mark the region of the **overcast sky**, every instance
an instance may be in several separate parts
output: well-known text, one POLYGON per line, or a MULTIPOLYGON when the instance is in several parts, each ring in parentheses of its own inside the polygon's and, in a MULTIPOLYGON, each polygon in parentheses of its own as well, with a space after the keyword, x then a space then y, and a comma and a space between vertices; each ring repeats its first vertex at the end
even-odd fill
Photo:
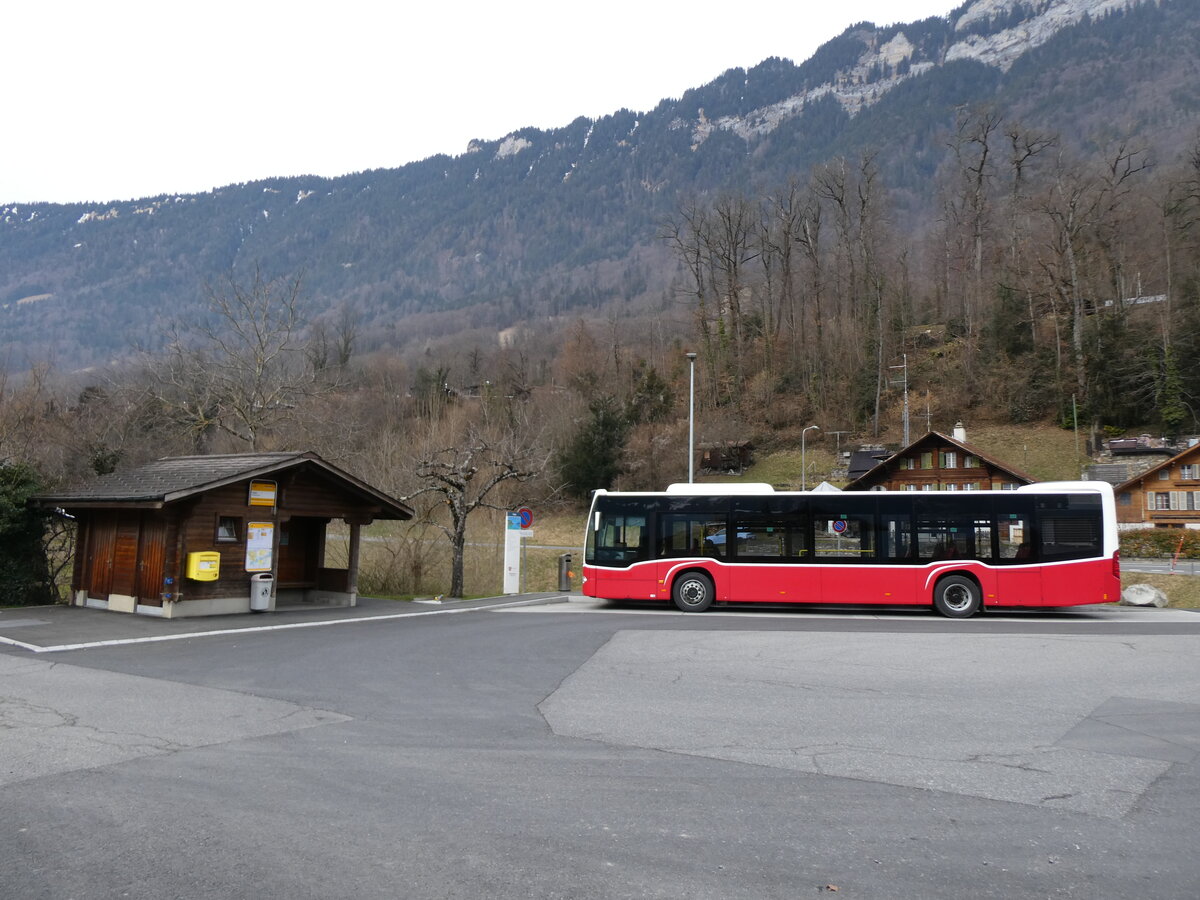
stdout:
POLYGON ((0 9, 4 90, 0 104, 0 202, 121 200, 164 193, 189 193, 266 177, 311 174, 332 176, 373 168, 398 166, 438 153, 461 154, 471 138, 497 139, 520 127, 561 127, 578 116, 599 117, 624 107, 642 112, 711 80, 730 67, 749 67, 773 55, 800 62, 850 24, 867 19, 881 25, 947 14, 960 0, 720 0, 617 0, 585 5, 555 2, 447 2, 208 0, 204 3, 139 0, 11 2, 0 9))

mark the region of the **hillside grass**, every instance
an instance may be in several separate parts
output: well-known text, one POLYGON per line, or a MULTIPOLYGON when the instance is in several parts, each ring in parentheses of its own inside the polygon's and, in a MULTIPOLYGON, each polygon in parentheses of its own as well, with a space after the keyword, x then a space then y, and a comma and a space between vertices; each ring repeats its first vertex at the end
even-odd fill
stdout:
POLYGON ((1123 588, 1136 584, 1147 584, 1162 590, 1167 597, 1169 608, 1192 609, 1200 609, 1200 576, 1176 574, 1155 574, 1135 572, 1123 572, 1121 580, 1123 588))
POLYGON ((1086 435, 1080 433, 1077 440, 1075 432, 1051 425, 983 425, 968 429, 967 442, 1003 464, 1021 470, 1039 481, 1078 480, 1084 468, 1093 462, 1086 454, 1086 435))

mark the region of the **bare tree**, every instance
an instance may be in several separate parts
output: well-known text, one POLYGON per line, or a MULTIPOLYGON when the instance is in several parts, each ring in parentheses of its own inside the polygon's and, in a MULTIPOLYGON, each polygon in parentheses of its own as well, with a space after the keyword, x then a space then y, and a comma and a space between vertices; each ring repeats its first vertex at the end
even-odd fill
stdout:
POLYGON ((468 411, 460 410, 461 415, 437 428, 416 460, 415 474, 421 486, 403 498, 405 502, 432 495, 437 501, 428 511, 433 523, 450 541, 452 556, 449 596, 460 597, 464 591, 464 560, 469 517, 478 509, 505 509, 492 500, 498 486, 508 482, 523 482, 538 476, 545 468, 549 454, 525 437, 525 429, 511 422, 496 428, 478 420, 468 411), (446 519, 435 515, 440 509, 446 519))
MULTIPOLYGON (((261 450, 274 429, 291 417, 306 398, 335 389, 341 368, 329 364, 329 350, 305 344, 305 318, 301 295, 301 276, 268 280, 257 269, 247 285, 231 276, 209 292, 209 320, 170 329, 166 358, 148 357, 146 361, 152 395, 189 436, 195 449, 206 449, 213 435, 223 434, 235 444, 261 450)), ((347 354, 354 338, 344 330, 337 337, 336 357, 347 354)))

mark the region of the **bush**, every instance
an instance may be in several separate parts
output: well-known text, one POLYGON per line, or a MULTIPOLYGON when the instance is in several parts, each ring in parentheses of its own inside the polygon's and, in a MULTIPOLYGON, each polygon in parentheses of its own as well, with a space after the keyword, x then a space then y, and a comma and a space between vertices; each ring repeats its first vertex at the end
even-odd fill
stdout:
POLYGON ((1133 531, 1128 531, 1120 533, 1120 551, 1122 556, 1128 558, 1150 558, 1173 557, 1178 550, 1181 559, 1200 559, 1200 530, 1191 529, 1153 528, 1133 531), (1179 548, 1182 539, 1182 549, 1179 548))
POLYGON ((41 511, 27 507, 26 501, 43 487, 36 472, 26 465, 0 462, 0 606, 35 605, 53 603, 54 599, 43 543, 46 515, 41 511))

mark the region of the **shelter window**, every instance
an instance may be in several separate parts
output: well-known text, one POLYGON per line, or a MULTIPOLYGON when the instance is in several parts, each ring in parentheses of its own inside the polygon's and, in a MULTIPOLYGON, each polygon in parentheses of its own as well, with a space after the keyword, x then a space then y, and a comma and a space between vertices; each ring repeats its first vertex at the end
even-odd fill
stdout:
POLYGON ((216 542, 238 542, 241 531, 242 520, 238 517, 226 516, 218 516, 215 537, 216 542))

